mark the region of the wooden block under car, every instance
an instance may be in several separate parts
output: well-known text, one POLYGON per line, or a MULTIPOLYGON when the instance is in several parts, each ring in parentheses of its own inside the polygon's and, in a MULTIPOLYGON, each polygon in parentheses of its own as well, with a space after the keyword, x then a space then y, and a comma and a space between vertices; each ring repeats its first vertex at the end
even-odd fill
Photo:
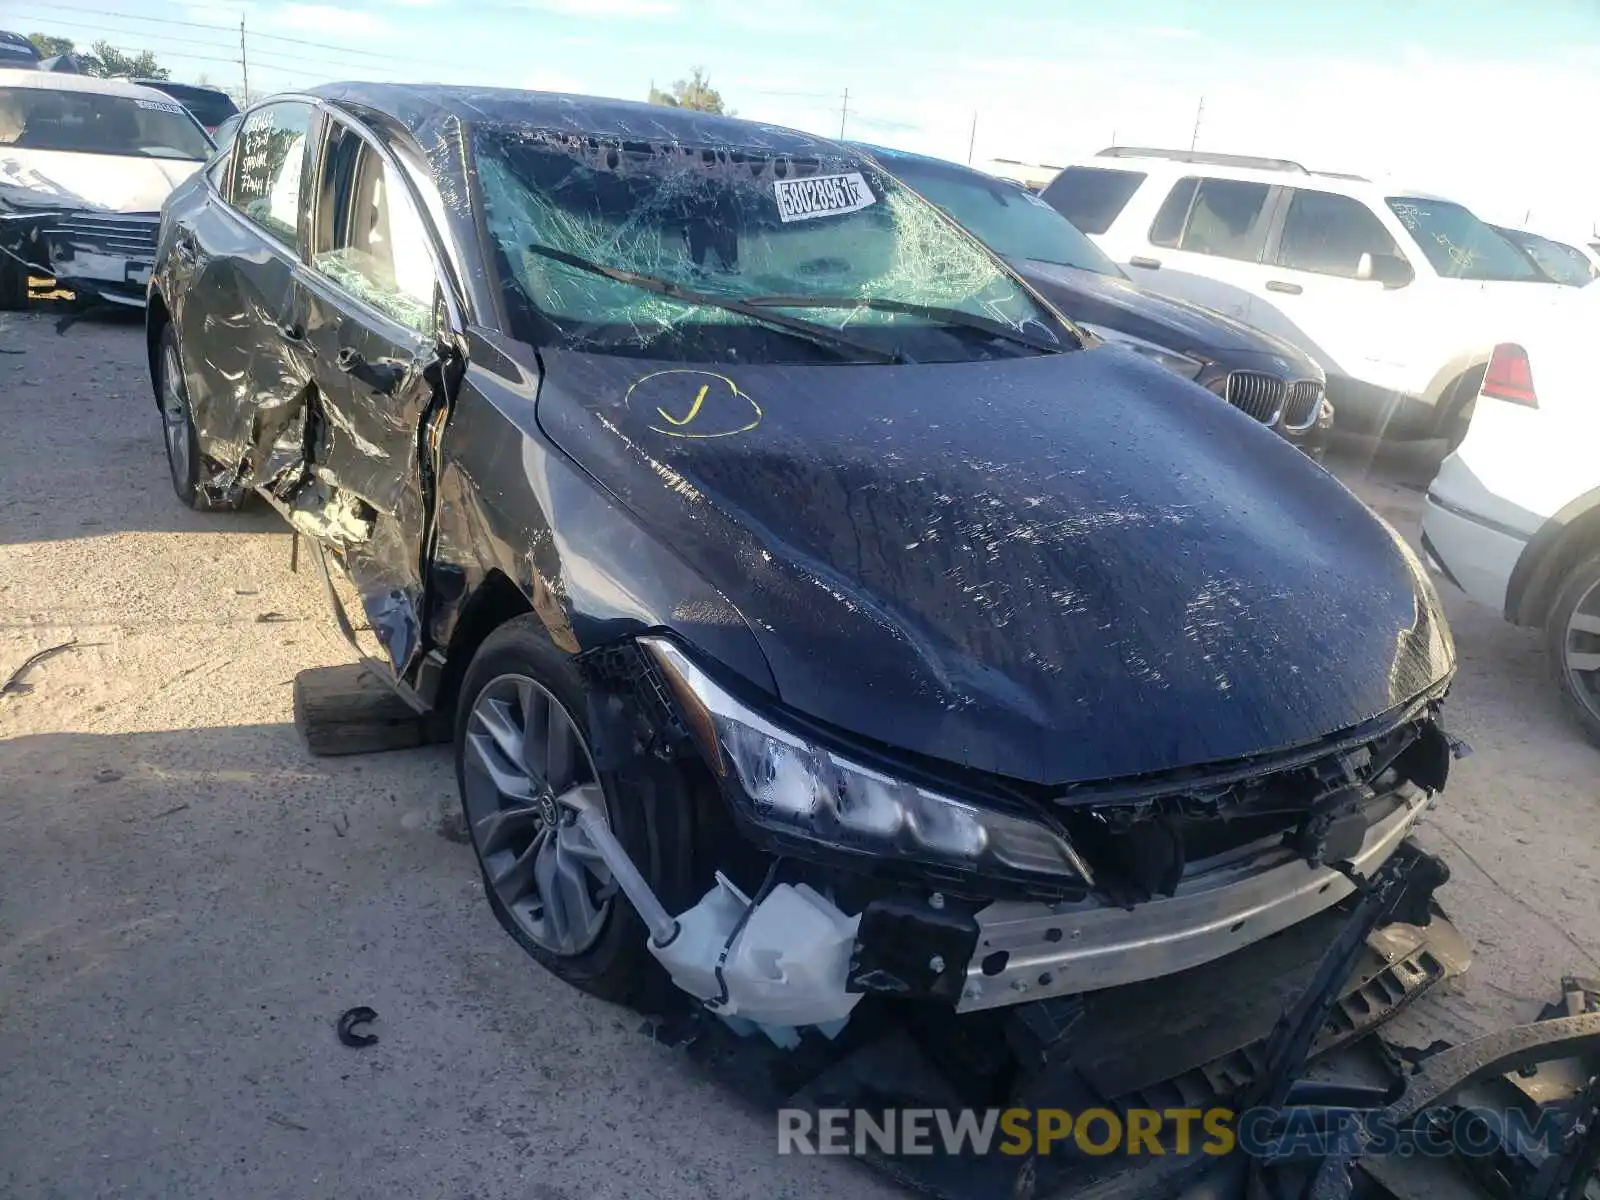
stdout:
POLYGON ((311 753, 321 756, 353 755, 408 748, 449 740, 437 718, 420 716, 366 665, 360 663, 305 669, 295 677, 293 707, 295 724, 311 753))

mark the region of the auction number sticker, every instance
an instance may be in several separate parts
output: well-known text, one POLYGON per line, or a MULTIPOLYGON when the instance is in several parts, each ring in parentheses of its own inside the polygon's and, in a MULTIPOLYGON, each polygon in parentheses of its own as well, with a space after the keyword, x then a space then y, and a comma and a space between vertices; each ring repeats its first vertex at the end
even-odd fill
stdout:
POLYGON ((184 110, 179 104, 154 101, 136 98, 136 105, 143 109, 164 112, 174 114, 181 114, 184 110))
POLYGON ((781 222, 786 223, 858 211, 875 203, 876 199, 859 171, 840 174, 777 180, 773 184, 781 222))

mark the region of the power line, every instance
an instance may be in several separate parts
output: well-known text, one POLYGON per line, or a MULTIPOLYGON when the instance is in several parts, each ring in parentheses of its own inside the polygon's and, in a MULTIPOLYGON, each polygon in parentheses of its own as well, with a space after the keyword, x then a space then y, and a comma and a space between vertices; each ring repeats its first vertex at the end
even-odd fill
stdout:
MULTIPOLYGON (((248 35, 253 39, 278 42, 291 45, 321 49, 337 49, 346 54, 388 61, 437 67, 437 60, 395 55, 353 48, 331 47, 325 42, 279 35, 252 32, 248 35)), ((234 27, 162 17, 151 17, 138 14, 116 12, 68 4, 59 4, 46 11, 52 11, 56 8, 71 12, 160 25, 167 25, 202 29, 232 34, 234 27)))
MULTIPOLYGON (((52 16, 48 17, 30 16, 25 19, 50 25, 91 31, 103 35, 116 35, 143 36, 131 30, 109 28, 96 24, 61 20, 52 16)), ((188 38, 167 34, 160 34, 161 38, 166 41, 217 49, 229 49, 227 45, 207 40, 188 38)))
POLYGON ((88 30, 100 34, 99 39, 115 46, 113 39, 138 39, 142 44, 134 51, 126 45, 114 47, 127 54, 146 50, 160 57, 206 61, 222 61, 241 66, 242 74, 247 77, 249 60, 253 58, 260 64, 308 78, 329 78, 370 68, 333 58, 297 54, 293 63, 262 56, 259 51, 251 52, 242 38, 238 46, 243 57, 229 57, 225 59, 209 59, 205 56, 168 48, 168 42, 227 52, 233 49, 232 45, 157 32, 146 35, 132 30, 65 21, 52 17, 30 17, 29 21, 37 21, 42 28, 38 32, 51 32, 57 27, 88 30), (319 68, 313 71, 303 70, 308 66, 319 68))

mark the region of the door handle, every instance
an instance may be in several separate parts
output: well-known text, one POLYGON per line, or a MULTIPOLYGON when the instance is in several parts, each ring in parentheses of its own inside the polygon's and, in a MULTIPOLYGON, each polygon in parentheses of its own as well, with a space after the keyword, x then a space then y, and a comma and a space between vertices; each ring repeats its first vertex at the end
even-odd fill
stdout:
POLYGON ((405 369, 398 364, 390 362, 369 363, 360 352, 350 347, 341 347, 336 355, 335 364, 340 371, 358 380, 379 394, 388 395, 396 389, 405 375, 405 369))
POLYGON ((1159 259, 1143 256, 1133 256, 1128 260, 1131 266, 1148 269, 1160 269, 1162 264, 1159 259))
POLYGON ((277 326, 277 332, 283 342, 299 351, 309 358, 315 358, 317 353, 315 346, 307 337, 305 327, 298 322, 289 322, 277 326))
POLYGON ((1265 286, 1268 291, 1294 295, 1303 294, 1303 287, 1295 283, 1275 280, 1267 282, 1265 286))

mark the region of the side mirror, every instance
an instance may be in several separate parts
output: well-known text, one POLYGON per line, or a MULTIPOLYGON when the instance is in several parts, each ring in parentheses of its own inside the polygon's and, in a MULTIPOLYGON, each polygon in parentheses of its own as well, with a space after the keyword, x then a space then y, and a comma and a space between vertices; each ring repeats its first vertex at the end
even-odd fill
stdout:
POLYGON ((1415 272, 1408 262, 1399 255, 1363 253, 1358 263, 1357 279, 1379 281, 1385 289, 1403 288, 1415 280, 1415 272))

